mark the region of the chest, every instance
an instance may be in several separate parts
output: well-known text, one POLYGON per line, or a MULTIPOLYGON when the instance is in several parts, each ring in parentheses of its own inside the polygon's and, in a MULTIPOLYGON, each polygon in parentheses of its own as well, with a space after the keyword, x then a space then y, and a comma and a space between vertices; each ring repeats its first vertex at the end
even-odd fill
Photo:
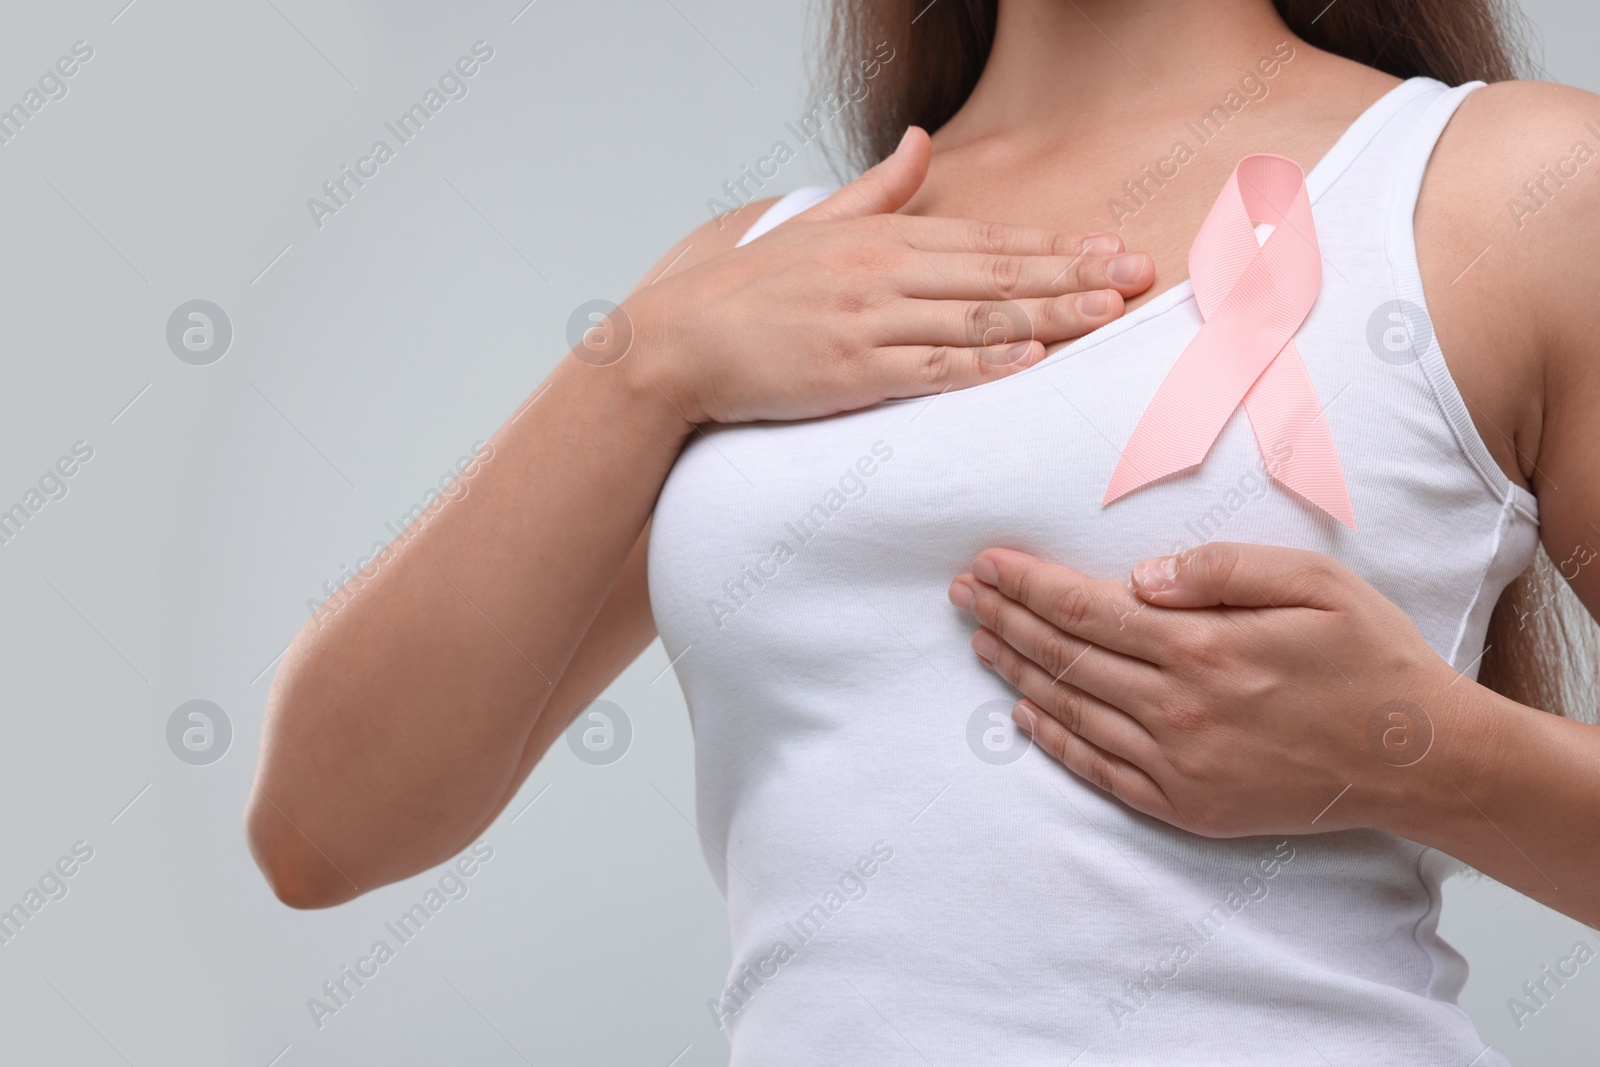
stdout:
MULTIPOLYGON (((906 208, 910 213, 991 219, 1068 233, 1109 232, 1121 238, 1125 249, 1146 252, 1155 262, 1155 281, 1147 291, 1125 301, 1130 314, 1188 279, 1190 243, 1239 158, 1252 152, 1272 151, 1297 159, 1308 172, 1337 132, 1333 123, 1296 130, 1242 130, 1236 143, 1182 153, 1174 146, 1161 153, 1155 140, 1142 147, 1144 156, 1123 150, 1088 156, 1071 164, 1041 161, 998 178, 991 163, 957 154, 942 167, 937 155, 927 183, 906 208)), ((1496 463, 1515 484, 1528 485, 1523 457, 1536 455, 1539 420, 1537 362, 1524 324, 1493 296, 1512 284, 1490 257, 1474 262, 1491 240, 1463 225, 1453 202, 1461 192, 1448 180, 1428 178, 1419 194, 1414 235, 1416 260, 1427 294, 1436 338, 1477 430, 1496 463)), ((1451 145, 1440 145, 1447 164, 1451 145)), ((1345 269, 1335 262, 1324 273, 1345 269)))
POLYGON ((1344 562, 1404 609, 1447 658, 1494 549, 1501 506, 1462 457, 1421 370, 1374 360, 1363 335, 1345 329, 1353 304, 1339 299, 1320 303, 1298 341, 1320 397, 1338 399, 1327 411, 1360 527, 1351 532, 1273 481, 1243 411, 1234 413, 1201 467, 1101 505, 1120 450, 1156 388, 1199 324, 1198 310, 1180 289, 1017 376, 941 397, 893 403, 824 420, 718 428, 686 449, 657 502, 649 566, 653 609, 669 653, 689 652, 699 670, 747 675, 752 661, 812 684, 849 677, 845 662, 872 665, 912 651, 954 671, 965 659, 968 628, 944 600, 946 586, 984 547, 1010 546, 1098 577, 1122 578, 1137 560, 1215 540, 1278 544, 1321 552, 1344 562))

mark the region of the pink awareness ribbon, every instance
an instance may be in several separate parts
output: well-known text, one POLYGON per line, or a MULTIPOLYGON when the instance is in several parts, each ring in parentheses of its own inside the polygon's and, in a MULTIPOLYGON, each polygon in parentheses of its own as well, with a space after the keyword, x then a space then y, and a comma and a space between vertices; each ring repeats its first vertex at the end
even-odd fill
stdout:
POLYGON ((1240 160, 1190 246, 1189 265, 1194 293, 1204 322, 1158 389, 1127 442, 1103 500, 1103 506, 1148 483, 1200 465, 1235 410, 1243 403, 1271 478, 1354 530, 1355 522, 1338 455, 1315 389, 1293 339, 1317 299, 1321 283, 1321 256, 1302 168, 1294 161, 1277 155, 1255 154, 1240 160), (1263 244, 1257 240, 1252 218, 1275 226, 1263 244))

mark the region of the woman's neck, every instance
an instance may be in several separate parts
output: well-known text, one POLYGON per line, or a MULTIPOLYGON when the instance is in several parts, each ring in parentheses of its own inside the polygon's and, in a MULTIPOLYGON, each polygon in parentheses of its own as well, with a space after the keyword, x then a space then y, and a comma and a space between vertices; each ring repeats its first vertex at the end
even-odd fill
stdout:
POLYGON ((1297 160, 1308 173, 1358 116, 1398 79, 1310 45, 1293 35, 1269 0, 1001 0, 996 39, 984 71, 968 101, 933 137, 934 156, 926 182, 902 211, 912 214, 981 218, 1072 233, 1111 232, 1155 259, 1157 282, 1149 291, 1127 302, 1133 308, 1187 277, 1187 253, 1195 232, 1235 164, 1248 153, 1272 152, 1297 160))
POLYGON ((1103 129, 1108 116, 1133 117, 1170 111, 1186 113, 1218 80, 1250 66, 1259 54, 1293 35, 1268 0, 1001 0, 994 43, 986 68, 966 104, 939 132, 935 146, 949 149, 1026 128, 1035 135, 1044 130, 1067 138, 1103 129))

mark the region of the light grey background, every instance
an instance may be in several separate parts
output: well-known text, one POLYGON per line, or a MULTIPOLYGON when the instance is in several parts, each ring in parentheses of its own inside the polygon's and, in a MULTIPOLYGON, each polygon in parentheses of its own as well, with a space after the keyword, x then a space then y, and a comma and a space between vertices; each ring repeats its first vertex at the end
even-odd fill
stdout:
MULTIPOLYGON (((726 925, 693 829, 691 741, 682 699, 656 645, 606 695, 630 714, 635 738, 620 763, 590 767, 558 744, 485 838, 494 858, 334 1016, 315 1026, 306 1003, 436 882, 431 873, 325 912, 297 913, 276 903, 248 857, 240 828, 272 666, 308 610, 467 449, 511 413, 564 351, 567 315, 585 299, 621 296, 662 250, 707 216, 705 201, 779 137, 804 100, 807 12, 795 4, 700 0, 550 0, 460 4, 300 1, 103 0, 8 6, 0 44, 0 104, 10 104, 79 39, 95 55, 0 153, 0 195, 7 206, 0 261, 6 387, 0 395, 0 508, 12 505, 80 439, 94 455, 0 553, 4 729, 0 753, 0 907, 14 903, 79 840, 94 856, 0 953, 0 1058, 9 1063, 298 1065, 584 1062, 688 1067, 725 1062, 727 1049, 706 1008, 728 964, 726 925), (319 230, 304 204, 480 38, 495 54, 455 100, 319 230), (179 362, 165 343, 168 314, 197 297, 222 306, 235 330, 230 351, 209 367, 179 362), (166 745, 168 716, 194 698, 217 702, 233 724, 232 749, 206 767, 181 762, 166 745)), ((1489 1040, 1530 1066, 1593 1063, 1600 970, 1590 967, 1520 1031, 1505 1007, 1524 981, 1593 934, 1488 881, 1451 883, 1444 930, 1474 965, 1464 1002, 1489 1040)), ((1586 4, 1529 0, 1552 78, 1596 89, 1597 15, 1586 4)), ((814 147, 776 178, 773 193, 829 177, 814 147)))

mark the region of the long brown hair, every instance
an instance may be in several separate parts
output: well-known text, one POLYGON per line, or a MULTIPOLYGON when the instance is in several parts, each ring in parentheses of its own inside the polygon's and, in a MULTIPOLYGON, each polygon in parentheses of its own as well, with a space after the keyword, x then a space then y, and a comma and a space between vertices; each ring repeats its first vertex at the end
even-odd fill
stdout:
MULTIPOLYGON (((850 167, 864 168, 891 153, 907 125, 918 125, 932 133, 949 120, 969 97, 989 56, 997 24, 999 0, 833 0, 822 57, 822 91, 839 91, 854 102, 842 110, 840 131, 850 167), (859 96, 858 64, 887 42, 895 59, 875 69, 871 92, 859 96)), ((1499 81, 1515 78, 1530 67, 1524 24, 1515 5, 1501 0, 1273 0, 1279 14, 1294 33, 1310 45, 1401 77, 1428 76, 1453 85, 1472 80, 1499 81)), ((1478 681, 1519 703, 1587 721, 1595 721, 1594 678, 1600 659, 1600 631, 1563 577, 1562 570, 1541 548, 1529 568, 1504 591, 1491 616, 1478 681)))

